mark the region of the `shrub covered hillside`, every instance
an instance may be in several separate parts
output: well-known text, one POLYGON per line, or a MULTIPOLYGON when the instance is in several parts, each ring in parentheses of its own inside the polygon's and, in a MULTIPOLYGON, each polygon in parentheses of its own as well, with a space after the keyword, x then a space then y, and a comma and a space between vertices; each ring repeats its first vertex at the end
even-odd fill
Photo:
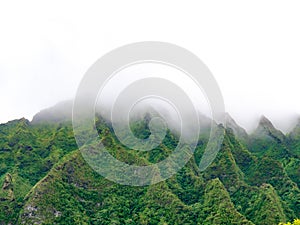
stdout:
MULTIPOLYGON (((33 123, 25 119, 16 120, 0 125, 0 224, 259 224, 285 224, 300 217, 300 193, 299 189, 300 153, 299 148, 300 144, 299 125, 288 135, 281 134, 266 118, 262 119, 257 129, 251 136, 244 133, 241 137, 236 131, 239 127, 220 126, 225 135, 221 149, 213 163, 203 173, 198 170, 198 165, 207 142, 206 134, 201 136, 193 158, 175 175, 167 180, 151 186, 141 187, 133 187, 116 184, 95 173, 83 159, 74 140, 71 123, 66 120, 49 121, 41 119, 33 123)), ((109 123, 98 117, 97 124, 99 134, 108 147, 111 154, 118 159, 131 164, 134 163, 149 164, 157 162, 168 156, 177 145, 176 135, 168 132, 163 142, 153 151, 145 152, 131 151, 119 143, 113 133, 109 123)), ((139 137, 147 137, 149 133, 146 119, 133 124, 132 129, 139 137)))

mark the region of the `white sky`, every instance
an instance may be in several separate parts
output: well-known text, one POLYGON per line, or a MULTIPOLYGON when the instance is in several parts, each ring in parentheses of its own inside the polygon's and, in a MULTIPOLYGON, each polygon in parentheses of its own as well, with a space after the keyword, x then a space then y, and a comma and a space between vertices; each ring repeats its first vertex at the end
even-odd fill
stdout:
POLYGON ((108 1, 36 1, 0 1, 0 123, 22 117, 31 118, 39 110, 52 105, 61 100, 72 98, 83 75, 92 63, 105 53, 117 47, 134 42, 152 40, 170 42, 181 46, 195 53, 210 68, 221 88, 225 101, 226 110, 235 118, 237 122, 248 129, 253 129, 259 116, 263 114, 271 119, 276 126, 284 130, 288 129, 293 119, 300 114, 300 1, 240 1, 213 1, 178 1, 172 0, 156 1, 116 1, 108 1))

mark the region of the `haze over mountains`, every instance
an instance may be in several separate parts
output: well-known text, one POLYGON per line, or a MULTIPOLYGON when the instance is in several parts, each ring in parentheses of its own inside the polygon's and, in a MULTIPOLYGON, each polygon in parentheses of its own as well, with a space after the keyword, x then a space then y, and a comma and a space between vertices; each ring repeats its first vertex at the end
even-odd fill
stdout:
MULTIPOLYGON (((67 100, 57 103, 56 105, 42 110, 35 115, 32 120, 33 123, 37 123, 41 121, 58 122, 69 120, 70 122, 72 119, 72 114, 73 100, 67 100)), ((251 126, 255 128, 252 130, 248 131, 244 128, 240 126, 230 114, 226 113, 225 118, 226 125, 234 131, 235 135, 242 136, 246 136, 249 134, 259 132, 254 130, 256 129, 260 129, 265 126, 265 128, 269 126, 282 132, 284 132, 279 128, 275 128, 271 121, 263 115, 259 119, 256 124, 251 126)), ((300 115, 297 119, 293 118, 287 119, 288 123, 291 123, 293 120, 292 124, 287 132, 283 133, 289 133, 298 125, 294 125, 300 123, 300 115)), ((206 127, 210 124, 210 120, 207 116, 200 114, 199 122, 200 120, 200 125, 206 127)), ((103 111, 102 107, 102 109, 98 111, 103 111)))
MULTIPOLYGON (((51 108, 43 110, 35 116, 31 122, 23 118, 0 125, 0 188, 0 224, 251 224, 266 225, 289 221, 300 217, 300 121, 296 123, 292 132, 285 134, 275 128, 267 118, 262 117, 255 131, 249 134, 234 121, 230 116, 226 114, 226 126, 219 126, 219 130, 225 134, 221 148, 212 164, 204 171, 200 172, 198 166, 208 140, 208 130, 204 129, 200 136, 194 155, 186 165, 173 177, 154 185, 142 187, 132 187, 117 184, 106 179, 91 169, 81 155, 75 141, 71 121, 72 103, 63 102, 51 108)), ((96 119, 96 126, 102 141, 112 156, 129 164, 148 165, 159 162, 170 155, 178 142, 177 135, 169 131, 162 143, 150 152, 141 152, 129 149, 116 139, 110 121, 98 115, 96 119)), ((149 136, 148 118, 142 118, 133 122, 131 127, 135 135, 141 139, 149 136)), ((209 125, 209 118, 201 117, 203 124, 209 125)))

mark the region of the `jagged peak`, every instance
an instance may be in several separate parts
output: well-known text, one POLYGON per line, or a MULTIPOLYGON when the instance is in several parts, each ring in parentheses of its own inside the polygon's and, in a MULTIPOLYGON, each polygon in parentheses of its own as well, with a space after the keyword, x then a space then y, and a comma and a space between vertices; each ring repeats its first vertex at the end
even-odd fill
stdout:
POLYGON ((262 126, 266 128, 272 128, 276 129, 275 128, 272 123, 268 118, 263 115, 262 115, 259 122, 259 126, 262 126))
POLYGON ((229 113, 225 113, 225 123, 226 127, 233 127, 231 126, 235 127, 239 127, 241 128, 232 117, 229 113))
POLYGON ((254 133, 255 134, 262 137, 267 136, 277 139, 278 139, 281 141, 283 141, 285 138, 285 136, 281 131, 274 127, 274 126, 270 120, 266 117, 263 115, 262 115, 259 122, 258 126, 254 133))
POLYGON ((246 131, 246 130, 236 123, 236 122, 231 116, 229 113, 225 113, 225 127, 231 129, 233 131, 234 135, 235 135, 240 138, 246 138, 248 135, 246 131))
POLYGON ((295 126, 289 134, 289 137, 295 139, 299 139, 300 137, 300 116, 297 121, 295 126))

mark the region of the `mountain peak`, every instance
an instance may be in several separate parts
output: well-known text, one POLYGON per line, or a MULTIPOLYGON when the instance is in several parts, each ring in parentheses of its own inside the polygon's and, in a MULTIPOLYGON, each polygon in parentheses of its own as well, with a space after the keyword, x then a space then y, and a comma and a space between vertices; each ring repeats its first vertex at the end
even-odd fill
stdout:
POLYGON ((239 126, 236 122, 231 116, 229 113, 225 113, 225 122, 226 126, 232 126, 239 127, 239 126))
POLYGON ((228 128, 232 130, 235 136, 236 135, 238 138, 247 139, 248 134, 247 134, 246 130, 237 124, 235 120, 231 117, 229 113, 226 113, 225 116, 225 120, 226 128, 228 128))
POLYGON ((72 119, 72 113, 73 101, 71 100, 68 100, 60 102, 53 106, 42 110, 33 117, 32 122, 34 124, 46 122, 60 122, 71 121, 72 119))
POLYGON ((298 119, 298 123, 297 121, 296 125, 290 133, 289 136, 290 137, 293 139, 300 139, 300 116, 298 119))
POLYGON ((263 115, 262 115, 259 122, 259 126, 267 127, 270 128, 274 128, 273 124, 272 123, 268 118, 263 115))
POLYGON ((279 130, 275 128, 271 121, 266 117, 263 114, 260 119, 259 124, 257 128, 254 133, 257 135, 262 137, 267 136, 274 138, 278 140, 282 141, 285 139, 285 135, 279 130))

